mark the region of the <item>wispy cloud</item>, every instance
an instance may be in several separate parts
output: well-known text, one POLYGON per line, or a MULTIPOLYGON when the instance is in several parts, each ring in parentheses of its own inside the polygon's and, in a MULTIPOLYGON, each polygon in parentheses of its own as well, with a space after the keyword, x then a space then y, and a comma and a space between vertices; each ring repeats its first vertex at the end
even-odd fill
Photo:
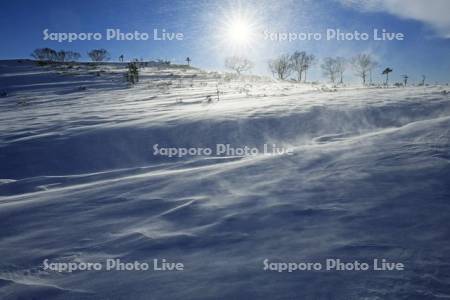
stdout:
POLYGON ((428 25, 440 36, 446 38, 450 38, 450 0, 337 0, 344 5, 350 7, 364 11, 379 11, 386 12, 405 19, 410 19, 420 21, 428 25))

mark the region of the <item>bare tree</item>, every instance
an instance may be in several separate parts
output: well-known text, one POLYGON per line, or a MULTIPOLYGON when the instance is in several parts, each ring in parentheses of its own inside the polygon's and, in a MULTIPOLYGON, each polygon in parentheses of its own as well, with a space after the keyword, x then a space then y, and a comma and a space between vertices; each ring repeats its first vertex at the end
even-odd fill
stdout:
POLYGON ((109 54, 107 50, 105 49, 94 49, 87 53, 93 62, 100 62, 105 61, 109 59, 109 54))
POLYGON ((389 77, 389 73, 393 72, 393 70, 392 69, 388 67, 388 68, 385 69, 382 73, 382 75, 386 75, 386 79, 385 83, 386 87, 388 85, 389 77))
POLYGON ((128 71, 126 75, 127 81, 131 83, 132 84, 137 84, 135 83, 139 82, 139 73, 138 62, 135 61, 135 62, 128 63, 128 71))
POLYGON ((311 66, 315 63, 315 56, 311 54, 312 55, 307 55, 305 61, 303 68, 304 72, 304 80, 306 83, 307 72, 311 66))
POLYGON ((347 66, 348 64, 346 59, 342 57, 336 57, 336 60, 337 72, 339 76, 339 83, 342 84, 343 84, 343 75, 347 68, 347 66))
POLYGON ((56 51, 50 48, 37 48, 39 49, 35 49, 31 55, 31 56, 37 60, 42 61, 52 61, 57 60, 57 58, 58 56, 56 51))
POLYGON ((62 62, 64 62, 66 59, 66 51, 62 50, 60 50, 59 52, 58 50, 56 57, 57 61, 62 62))
POLYGON ((287 78, 290 74, 292 69, 290 57, 289 55, 281 55, 281 56, 275 59, 269 61, 269 68, 273 75, 275 75, 276 74, 279 79, 283 80, 287 78))
POLYGON ((32 57, 37 60, 41 61, 45 60, 45 55, 43 51, 42 52, 42 48, 37 48, 39 49, 35 49, 30 55, 32 57))
POLYGON ((303 73, 305 73, 304 79, 306 80, 306 73, 307 71, 313 63, 315 59, 315 55, 309 55, 304 51, 297 51, 292 54, 290 58, 292 70, 296 73, 297 73, 297 79, 300 83, 302 81, 303 73))
POLYGON ((56 60, 60 62, 67 62, 79 60, 78 59, 82 56, 77 52, 61 50, 56 53, 56 60))
POLYGON ((422 75, 422 80, 420 84, 422 86, 426 85, 425 84, 426 76, 424 75, 422 75))
POLYGON ((68 61, 75 61, 79 60, 81 56, 80 53, 72 51, 66 51, 65 54, 65 60, 68 61))
POLYGON ((225 59, 225 66, 228 68, 233 70, 239 75, 243 72, 248 71, 253 68, 254 64, 249 60, 243 57, 236 56, 232 56, 225 59))
POLYGON ((297 51, 292 54, 290 58, 291 62, 292 70, 297 73, 297 79, 300 83, 302 80, 302 76, 304 69, 307 56, 306 52, 302 51, 301 52, 297 51))
POLYGON ((404 84, 405 88, 407 86, 407 82, 409 78, 410 77, 406 74, 401 76, 403 77, 404 84))
POLYGON ((322 71, 323 71, 323 75, 329 78, 332 83, 335 83, 337 75, 339 74, 338 63, 337 59, 329 57, 327 57, 321 65, 322 71))
POLYGON ((366 82, 367 76, 376 65, 376 63, 370 54, 358 54, 357 56, 353 57, 351 63, 356 75, 362 79, 362 82, 365 86, 366 82))

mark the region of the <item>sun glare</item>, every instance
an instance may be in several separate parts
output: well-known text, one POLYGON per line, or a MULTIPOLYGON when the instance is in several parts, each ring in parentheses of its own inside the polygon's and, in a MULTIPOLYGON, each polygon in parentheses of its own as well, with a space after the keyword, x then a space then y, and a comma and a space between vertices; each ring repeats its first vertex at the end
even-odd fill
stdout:
POLYGON ((238 9, 239 10, 232 11, 225 14, 223 20, 220 25, 221 35, 221 44, 223 48, 235 53, 242 53, 247 51, 254 47, 256 42, 258 30, 258 23, 256 19, 253 15, 238 9))
POLYGON ((227 38, 230 42, 235 44, 238 45, 243 45, 249 42, 252 37, 251 26, 246 20, 242 19, 238 19, 230 20, 232 21, 228 24, 227 33, 227 38))

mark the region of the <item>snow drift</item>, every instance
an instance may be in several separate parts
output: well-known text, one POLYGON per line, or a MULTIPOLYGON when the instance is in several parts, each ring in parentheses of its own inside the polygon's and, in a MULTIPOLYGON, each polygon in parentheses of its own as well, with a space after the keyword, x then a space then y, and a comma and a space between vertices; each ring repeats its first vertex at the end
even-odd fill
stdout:
POLYGON ((122 80, 123 65, 115 64, 36 67, 32 62, 1 61, 0 66, 0 90, 7 90, 7 96, 0 99, 0 243, 0 295, 5 299, 227 299, 433 299, 450 297, 450 233, 448 225, 450 190, 450 99, 443 86, 434 86, 393 89, 342 88, 332 93, 316 86, 252 78, 236 80, 225 75, 186 68, 142 69, 140 84, 129 88, 122 80), (405 272, 304 272, 282 273, 263 270, 263 261, 318 261, 327 258, 365 261, 382 258, 405 263, 405 272), (160 258, 183 262, 186 270, 180 272, 85 272, 61 273, 42 270, 42 262, 46 259, 59 262, 98 261, 117 257, 125 261, 149 261, 160 258), (152 155, 152 145, 157 144, 169 147, 214 147, 217 143, 262 148, 265 143, 273 143, 293 150, 294 155, 220 156, 170 158, 152 155))

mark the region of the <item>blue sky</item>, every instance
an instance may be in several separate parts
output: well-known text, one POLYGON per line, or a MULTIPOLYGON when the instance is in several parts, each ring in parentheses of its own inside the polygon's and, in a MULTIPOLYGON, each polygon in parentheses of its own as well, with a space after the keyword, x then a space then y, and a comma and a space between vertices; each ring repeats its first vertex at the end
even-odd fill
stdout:
MULTIPOLYGON (((255 25, 259 34, 263 30, 274 32, 323 32, 328 28, 351 32, 355 31, 372 33, 374 28, 404 33, 405 41, 305 41, 281 42, 264 40, 262 35, 254 36, 248 46, 239 50, 239 54, 248 56, 256 63, 253 73, 267 73, 266 60, 281 54, 303 49, 319 58, 338 55, 348 57, 361 52, 370 52, 378 61, 381 68, 388 66, 394 68, 393 81, 400 81, 400 75, 408 74, 413 82, 420 80, 422 74, 426 74, 430 82, 450 82, 450 1, 440 0, 423 1, 419 0, 332 0, 315 1, 311 0, 212 1, 190 0, 157 1, 139 0, 130 1, 109 0, 72 1, 68 0, 50 1, 15 0, 0 2, 0 33, 3 41, 0 50, 0 59, 27 58, 34 48, 47 47, 79 51, 87 61, 86 52, 94 48, 107 48, 113 60, 123 53, 126 58, 167 59, 180 63, 189 55, 194 65, 208 69, 223 69, 223 58, 237 51, 223 32, 231 15, 242 14, 247 22, 255 25), (155 29, 184 33, 184 41, 82 41, 59 43, 55 41, 44 41, 42 31, 47 28, 52 32, 99 32, 103 34, 107 28, 117 28, 124 32, 134 31, 151 32, 155 29)), ((320 60, 309 73, 310 79, 321 79, 320 60)), ((376 70, 375 80, 382 80, 380 73, 376 70)), ((354 79, 349 69, 347 76, 350 81, 354 79)))

